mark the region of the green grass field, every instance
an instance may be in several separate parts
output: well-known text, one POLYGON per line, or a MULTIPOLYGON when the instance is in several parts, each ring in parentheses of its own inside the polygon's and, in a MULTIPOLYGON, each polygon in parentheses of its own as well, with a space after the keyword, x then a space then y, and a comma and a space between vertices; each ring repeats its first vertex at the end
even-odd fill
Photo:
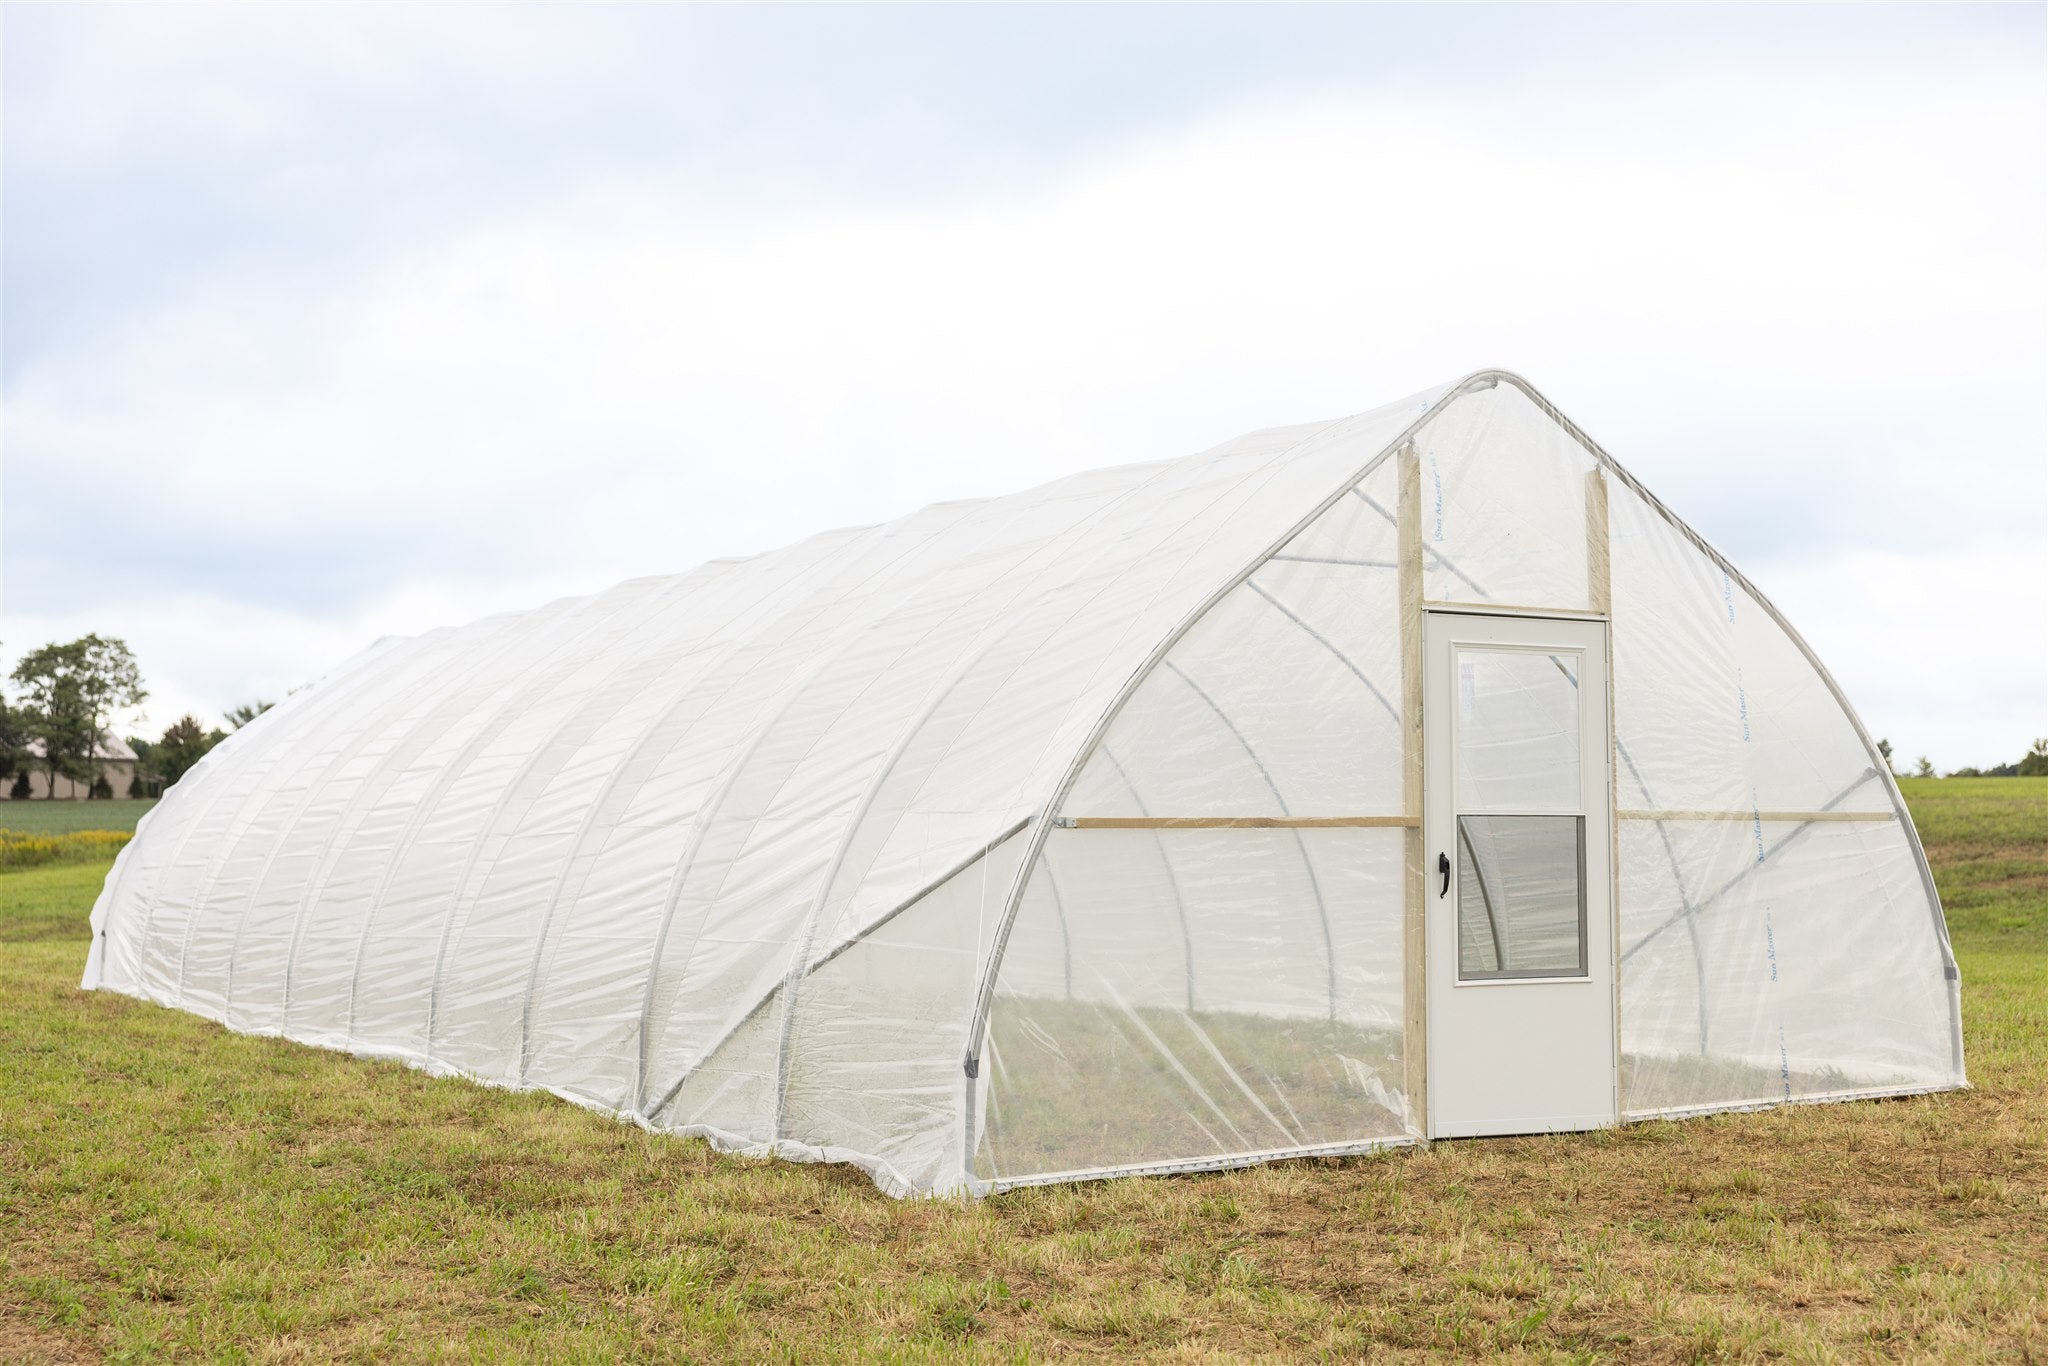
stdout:
POLYGON ((73 801, 19 800, 0 802, 0 828, 26 834, 57 835, 87 830, 132 832, 143 815, 157 804, 155 799, 135 800, 73 801))
POLYGON ((1905 784, 1944 894, 1963 972, 1972 1091, 1906 1100, 1801 1108, 1551 1138, 1458 1142, 1357 1160, 1297 1162, 1231 1174, 1020 1191, 973 1205, 887 1200, 853 1170, 746 1161, 616 1124, 545 1096, 517 1096, 272 1040, 236 1036, 192 1016, 75 988, 103 863, 0 874, 0 1360, 1014 1360, 1080 1353, 1201 1359, 1387 1359, 1500 1353, 1541 1360, 2048 1358, 2048 780, 1936 780, 1905 784))

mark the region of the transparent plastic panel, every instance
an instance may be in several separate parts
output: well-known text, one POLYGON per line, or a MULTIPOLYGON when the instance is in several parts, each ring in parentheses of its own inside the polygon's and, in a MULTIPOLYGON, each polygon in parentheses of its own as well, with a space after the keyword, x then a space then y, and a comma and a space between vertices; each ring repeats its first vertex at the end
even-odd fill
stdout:
POLYGON ((465 763, 450 767, 451 786, 434 810, 433 849, 413 851, 440 864, 426 880, 389 886, 379 908, 390 936, 362 936, 359 966, 345 974, 332 967, 311 977, 346 993, 347 1023, 383 1046, 421 1047, 452 1067, 497 1081, 517 1081, 525 995, 535 944, 524 934, 526 913, 544 904, 548 882, 547 851, 519 838, 520 824, 545 801, 551 784, 580 747, 579 717, 613 710, 625 700, 613 682, 631 663, 635 625, 654 617, 665 585, 656 579, 592 599, 574 623, 529 656, 516 697, 499 699, 492 723, 472 736, 465 763), (519 910, 511 913, 491 892, 510 885, 519 910), (437 885, 448 890, 430 898, 419 894, 437 885))
POLYGON ((667 871, 686 838, 702 787, 664 783, 680 756, 682 739, 707 706, 707 696, 759 621, 779 579, 812 580, 836 559, 837 546, 815 542, 788 567, 789 577, 741 576, 735 593, 693 595, 694 611, 633 652, 632 663, 566 725, 562 738, 576 740, 574 757, 555 772, 540 800, 522 823, 522 838, 548 847, 546 891, 535 899, 533 945, 520 1019, 521 1075, 553 1077, 555 1087, 598 1105, 627 1108, 635 1078, 645 978, 618 965, 643 963, 652 949, 667 871), (658 809, 644 805, 651 790, 665 798, 658 809))
POLYGON ((837 635, 786 650, 795 667, 757 669, 787 682, 724 778, 671 884, 645 1018, 640 1104, 687 1128, 777 1137, 773 1113, 762 1108, 781 1066, 779 1044, 745 1022, 801 956, 853 937, 921 885, 1029 814, 1070 758, 1068 750, 1159 635, 1277 519, 1299 517, 1297 482, 1324 468, 1355 468, 1397 413, 1324 426, 1262 433, 1168 467, 1064 481, 1023 498, 971 506, 943 554, 920 557, 915 575, 876 605, 836 614, 837 635), (728 1076, 761 1078, 708 1092, 693 1077, 711 1053, 728 1076))
POLYGON ((560 678, 562 659, 583 659, 602 652, 635 653, 644 635, 631 626, 652 621, 668 636, 681 618, 718 607, 734 579, 719 566, 709 566, 682 580, 646 580, 600 596, 565 620, 559 631, 507 631, 504 648, 466 653, 448 685, 422 697, 382 761, 355 786, 321 834, 318 865, 304 884, 295 888, 294 947, 287 955, 287 1025, 350 1047, 357 1024, 370 1024, 370 1037, 385 1048, 421 1029, 427 1012, 428 964, 439 960, 440 925, 432 915, 398 915, 390 894, 400 852, 421 832, 430 813, 446 813, 441 800, 480 756, 487 755, 550 678, 560 678), (396 1019, 406 1025, 388 1032, 379 1026, 396 1019), (316 914, 311 893, 321 891, 316 914))
POLYGON ((1957 989, 1938 905, 1931 899, 1908 831, 1895 816, 1891 787, 1824 679, 1761 603, 1648 504, 1614 480, 1611 506, 1624 1112, 1637 1115, 1856 1092, 1958 1085, 1962 1080, 1957 989))
POLYGON ((826 949, 799 986, 787 1036, 788 1074, 781 1131, 784 1139, 819 1151, 850 1150, 894 1193, 957 1190, 965 1181, 961 1117, 965 1083, 962 1063, 985 947, 1014 878, 1025 845, 1021 833, 858 936, 826 949))
POLYGON ((1889 789, 1846 713, 1815 668, 1761 604, 1648 505, 1617 481, 1611 493, 1618 805, 1622 809, 1892 811, 1889 789))
POLYGON ((1758 829, 1737 822, 1674 822, 1661 831, 1643 821, 1622 828, 1623 1109, 1630 1114, 1774 1102, 1863 1091, 1932 1088, 1960 1082, 1949 1032, 1951 986, 1939 967, 1942 949, 1920 896, 1914 863, 1895 822, 1771 823, 1762 829, 1764 860, 1757 862, 1758 829))
POLYGON ((1577 812, 1580 808, 1581 747, 1576 656, 1541 652, 1459 648, 1456 652, 1456 714, 1454 755, 1456 806, 1460 812, 1577 812))
POLYGON ((1392 1139, 1410 1131, 1403 1092, 1401 921, 1403 831, 1397 829, 1061 831, 1048 841, 1005 956, 984 1049, 987 1083, 976 1169, 982 1179, 1008 1181, 1054 1173, 1163 1162, 1197 1163, 1242 1154, 1392 1139))
POLYGON ((461 630, 440 632, 382 653, 377 664, 333 688, 314 691, 303 704, 229 739, 173 788, 193 787, 178 800, 183 822, 175 831, 153 829, 143 855, 127 862, 107 920, 109 931, 135 944, 138 955, 137 995, 220 1017, 231 995, 227 979, 237 931, 253 883, 293 834, 286 816, 310 793, 309 782, 347 761, 388 714, 443 672, 451 659, 489 636, 494 623, 479 623, 461 630))
POLYGON ((1460 980, 1496 980, 1587 975, 1584 818, 1576 816, 1511 816, 1459 816, 1458 821, 1459 854, 1458 953, 1460 980))
MULTIPOLYGON (((658 1107, 669 1121, 771 1140, 780 1025, 764 1031, 754 1019, 789 971, 804 913, 829 851, 818 838, 856 797, 861 767, 837 755, 830 782, 806 782, 798 773, 831 753, 820 739, 839 722, 913 633, 882 628, 882 618, 926 577, 935 539, 957 535, 968 507, 953 507, 894 526, 865 546, 852 571, 817 586, 720 678, 701 730, 725 738, 719 778, 708 786, 688 836, 672 853, 651 918, 655 926, 647 969, 633 975, 643 994, 635 1065, 639 1108, 658 1107), (728 1086, 682 1085, 716 1053, 728 1086)), ((868 734, 867 745, 885 744, 883 736, 868 734)))
POLYGON ((1135 691, 1083 769, 1061 813, 1076 824, 1053 832, 1030 879, 1001 966, 987 1037, 977 1175, 1000 1181, 1140 1164, 1213 1161, 1239 1154, 1375 1142, 1405 1135, 1402 912, 1406 830, 1398 825, 1256 827, 1245 820, 1365 821, 1404 817, 1393 470, 1389 463, 1329 508, 1193 626, 1135 691), (1213 823, 1187 829, 1142 824, 1162 818, 1213 823), (1137 829, 1089 825, 1089 820, 1139 821, 1137 829))
MULTIPOLYGON (((891 1002, 845 996, 937 955, 986 960, 979 915, 938 923, 946 898, 892 921, 893 910, 1038 811, 1109 703, 1169 629, 1430 407, 1434 392, 1356 417, 1254 433, 1182 460, 1074 476, 1006 498, 942 505, 885 523, 379 648, 223 747, 184 781, 124 858, 99 907, 86 980, 225 1016, 232 1024, 563 1094, 737 1146, 851 1157, 886 1179, 891 1151, 964 1153, 958 1102, 935 1144, 935 1113, 906 1101, 899 1132, 878 1129, 877 1068, 938 1064, 891 1002), (803 1135, 777 1132, 785 1090, 803 1135), (814 955, 853 945, 808 974, 814 955), (785 1070, 800 1048, 812 1074, 785 1070)), ((1272 576, 1274 600, 1316 597, 1313 564, 1272 576)), ((946 985, 945 1029, 964 1029, 974 1012, 958 998, 981 967, 946 985)), ((1253 744, 1317 745, 1249 715, 1253 744)), ((1218 699, 1241 690, 1225 669, 1207 685, 1218 699)), ((910 1185, 943 1179, 906 1156, 910 1185)))
POLYGON ((1067 813, 1091 816, 1335 816, 1400 814, 1402 803, 1399 639, 1394 527, 1383 512, 1394 495, 1394 472, 1389 461, 1355 493, 1345 496, 1196 623, 1126 703, 1064 804, 1067 813))
POLYGON ((1592 456, 1519 387, 1505 380, 1488 389, 1465 393, 1444 407, 1415 438, 1419 461, 1425 599, 1437 602, 1501 605, 1582 611, 1594 609, 1587 559, 1587 476, 1597 466, 1592 456))
MULTIPOLYGON (((460 666, 418 693, 402 718, 383 739, 382 758, 359 783, 331 789, 340 801, 317 822, 317 849, 310 867, 290 880, 271 874, 269 895, 252 903, 241 956, 247 966, 238 978, 254 987, 279 979, 277 1027, 346 1046, 363 963, 372 948, 384 955, 421 950, 420 924, 375 917, 393 849, 402 842, 410 824, 431 801, 435 770, 453 764, 517 695, 517 682, 544 651, 562 643, 552 632, 505 631, 498 640, 462 652, 460 666), (271 943, 255 938, 268 912, 276 917, 270 924, 271 943)), ((388 991, 390 983, 379 980, 372 991, 388 991)))
MULTIPOLYGON (((888 917, 1042 809, 1111 704, 1167 634, 1423 415, 1435 392, 1341 421, 1258 433, 1181 460, 1074 477, 998 500, 943 508, 372 649, 216 749, 148 817, 100 896, 85 981, 305 1040, 557 1091, 748 1150, 849 1156, 904 1187, 952 1180, 940 1157, 983 1135, 989 1171, 1217 1154, 1243 1143, 1368 1139, 1399 1131, 1400 885, 1402 795, 1394 466, 1388 461, 1228 594, 1142 682, 1064 803, 1068 816, 1337 820, 1338 827, 1059 831, 1026 885, 997 1001, 981 1111, 943 1113, 938 1016, 957 1005, 959 955, 985 955, 985 903, 888 917), (1091 1148, 1071 1116, 1122 1113, 1124 1087, 1144 1100, 1091 1148), (886 995, 919 962, 933 971, 927 1003, 886 995), (784 999, 792 971, 848 947, 784 999), (783 1075, 784 1042, 816 1067, 783 1075)), ((1833 696, 1770 614, 1616 478, 1610 479, 1623 937, 1623 1023, 1631 1110, 1736 1103, 1831 1086, 1954 1085, 1963 1078, 1943 928, 1886 781, 1833 696)), ((1587 454, 1511 382, 1452 402, 1420 434, 1425 592, 1439 602, 1589 608, 1587 454)), ((1521 779, 1541 785, 1543 730, 1532 721, 1521 779)))

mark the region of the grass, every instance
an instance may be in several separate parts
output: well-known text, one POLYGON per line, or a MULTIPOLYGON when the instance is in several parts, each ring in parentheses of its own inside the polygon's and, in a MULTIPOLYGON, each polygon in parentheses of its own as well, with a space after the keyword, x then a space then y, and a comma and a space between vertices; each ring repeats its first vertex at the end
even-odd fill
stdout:
POLYGON ((2048 818, 2048 778, 1964 779, 1907 779, 1900 781, 1936 877, 1953 937, 1987 949, 2010 948, 2048 954, 2048 818))
POLYGON ((1451 1143, 1364 1159, 1294 1162, 1234 1174, 1023 1190, 974 1205, 889 1201, 850 1169, 745 1161, 617 1125, 547 1097, 511 1095, 286 1043, 233 1035, 194 1017, 74 988, 103 863, 0 875, 0 1360, 1010 1360, 1077 1354, 1213 1359, 1419 1359, 1490 1354, 1548 1360, 2048 1358, 2048 780, 1943 780, 1906 785, 1945 897, 1962 968, 1973 1091, 1905 1100, 1800 1108, 1560 1137, 1451 1143))
POLYGON ((0 804, 0 827, 23 834, 42 835, 61 835, 84 831, 105 831, 132 832, 143 815, 157 804, 156 798, 135 800, 10 800, 0 804))

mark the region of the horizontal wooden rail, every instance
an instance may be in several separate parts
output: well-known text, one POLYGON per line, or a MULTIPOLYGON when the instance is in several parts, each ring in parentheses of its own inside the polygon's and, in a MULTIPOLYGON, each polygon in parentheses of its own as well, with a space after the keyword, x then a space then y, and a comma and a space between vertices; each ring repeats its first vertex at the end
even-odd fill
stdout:
MULTIPOLYGON (((1420 818, 1403 816, 1254 817, 1060 817, 1055 819, 1056 829, 1289 829, 1322 828, 1413 828, 1421 825, 1420 818)), ((1723 821, 1777 823, 1838 822, 1886 822, 1896 819, 1891 812, 1835 811, 1717 811, 1695 810, 1624 810, 1616 813, 1618 819, 1656 821, 1723 821)))
POLYGON ((1624 810, 1616 813, 1618 818, 1624 820, 1674 821, 1727 821, 1775 823, 1839 822, 1887 822, 1896 819, 1891 811, 1792 811, 1624 810))
POLYGON ((1275 817, 1255 816, 1251 817, 1060 817, 1055 819, 1055 827, 1074 829, 1226 829, 1383 828, 1412 828, 1420 825, 1420 817, 1396 816, 1281 816, 1275 817))

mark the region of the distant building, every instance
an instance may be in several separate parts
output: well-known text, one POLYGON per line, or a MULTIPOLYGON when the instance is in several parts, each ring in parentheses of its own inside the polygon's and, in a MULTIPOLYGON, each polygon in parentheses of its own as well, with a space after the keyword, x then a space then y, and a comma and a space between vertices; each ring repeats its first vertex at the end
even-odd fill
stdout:
MULTIPOLYGON (((137 756, 122 740, 110 736, 95 752, 95 770, 116 798, 128 798, 137 771, 137 756)), ((28 796, 32 799, 44 799, 51 795, 50 775, 40 762, 44 750, 40 741, 30 741, 27 748, 31 757, 28 767, 28 796)), ((87 800, 91 794, 92 780, 81 782, 60 775, 56 781, 55 798, 62 800, 87 800)), ((0 783, 0 800, 12 799, 15 794, 16 780, 0 783)))

